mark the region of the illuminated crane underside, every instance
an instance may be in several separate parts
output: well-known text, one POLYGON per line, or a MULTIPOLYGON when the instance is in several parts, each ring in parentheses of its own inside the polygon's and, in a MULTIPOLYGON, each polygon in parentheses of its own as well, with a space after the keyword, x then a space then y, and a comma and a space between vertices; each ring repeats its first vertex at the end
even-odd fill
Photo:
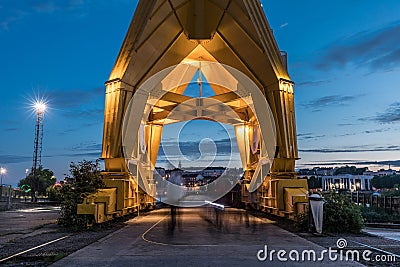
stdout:
MULTIPOLYGON (((275 158, 270 173, 256 192, 250 193, 246 190, 251 182, 259 154, 248 155, 240 149, 243 166, 245 170, 245 183, 242 189, 242 202, 260 210, 289 215, 302 210, 306 201, 307 184, 305 180, 296 179, 295 162, 298 158, 294 104, 293 85, 259 0, 140 0, 128 32, 106 86, 106 97, 102 157, 106 163, 103 178, 107 188, 84 199, 84 203, 78 206, 78 214, 94 214, 96 222, 100 222, 154 205, 156 201, 141 190, 127 169, 122 152, 122 126, 125 113, 129 102, 140 86, 153 75, 167 68, 184 62, 195 61, 217 62, 235 68, 249 77, 256 85, 270 106, 276 125, 276 149, 275 158)), ((149 116, 149 124, 163 125, 167 123, 168 116, 177 105, 189 100, 187 96, 182 95, 187 85, 173 89, 166 93, 149 116)), ((242 121, 252 124, 257 124, 248 106, 237 95, 222 87, 211 85, 216 96, 209 97, 232 107, 242 121)), ((151 161, 155 163, 161 136, 161 132, 157 137, 148 138, 151 142, 148 147, 153 150, 151 161)), ((178 122, 192 119, 189 105, 186 115, 177 119, 178 122)), ((238 140, 239 146, 247 146, 251 136, 238 140)), ((229 122, 229 118, 220 117, 220 121, 229 122)), ((256 113, 261 114, 265 111, 256 109, 256 113)), ((139 116, 144 111, 137 111, 139 116)))

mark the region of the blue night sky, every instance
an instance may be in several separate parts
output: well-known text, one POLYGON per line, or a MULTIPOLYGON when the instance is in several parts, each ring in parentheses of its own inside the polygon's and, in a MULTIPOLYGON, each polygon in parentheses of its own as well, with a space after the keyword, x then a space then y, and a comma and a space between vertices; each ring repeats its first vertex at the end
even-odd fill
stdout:
MULTIPOLYGON (((289 53, 289 70, 292 80, 296 82, 295 94, 299 149, 301 158, 298 162, 298 167, 311 167, 315 164, 356 163, 378 167, 391 163, 397 170, 400 166, 400 142, 399 138, 400 122, 400 2, 396 0, 373 1, 369 0, 306 1, 264 0, 263 5, 280 48, 289 53), (371 164, 376 161, 383 165, 371 164)), ((104 86, 118 53, 138 1, 132 0, 22 0, 0 0, 0 44, 2 104, 0 108, 0 165, 8 169, 4 182, 15 185, 25 174, 25 169, 32 167, 34 116, 29 108, 31 99, 39 94, 47 99, 51 108, 46 114, 42 161, 44 166, 53 170, 60 181, 68 171, 69 162, 85 159, 94 159, 100 156, 103 123, 104 86)), ((215 127, 215 139, 226 138, 226 134, 219 136, 215 127)))

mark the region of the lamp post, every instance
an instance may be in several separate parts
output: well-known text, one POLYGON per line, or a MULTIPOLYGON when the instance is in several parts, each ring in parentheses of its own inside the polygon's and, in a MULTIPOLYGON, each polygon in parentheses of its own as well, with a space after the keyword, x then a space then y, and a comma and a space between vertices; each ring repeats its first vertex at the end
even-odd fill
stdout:
POLYGON ((357 197, 357 205, 359 205, 359 195, 360 183, 358 182, 356 183, 357 197))
POLYGON ((3 195, 3 180, 5 173, 6 175, 7 170, 3 167, 0 168, 1 182, 1 194, 0 198, 2 199, 3 195))
POLYGON ((37 168, 41 166, 42 141, 43 137, 43 127, 44 115, 47 107, 45 102, 41 100, 37 100, 33 105, 34 110, 36 114, 35 135, 34 147, 33 158, 33 164, 32 168, 33 180, 35 184, 36 182, 36 189, 37 190, 33 190, 32 197, 32 201, 34 197, 35 199, 35 191, 39 194, 39 179, 37 171, 37 168))

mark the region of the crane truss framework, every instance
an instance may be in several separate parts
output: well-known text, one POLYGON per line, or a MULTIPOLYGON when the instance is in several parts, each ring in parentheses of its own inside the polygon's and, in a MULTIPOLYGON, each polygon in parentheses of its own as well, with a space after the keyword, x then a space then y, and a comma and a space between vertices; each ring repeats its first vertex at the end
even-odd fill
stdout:
MULTIPOLYGON (((237 136, 242 162, 245 172, 245 183, 242 188, 242 202, 264 211, 290 215, 303 210, 306 202, 307 182, 296 178, 294 161, 298 159, 295 119, 293 83, 290 79, 284 60, 279 50, 259 0, 140 0, 119 54, 106 86, 106 94, 102 157, 105 161, 105 172, 103 176, 107 188, 84 199, 84 203, 78 206, 78 214, 94 214, 97 223, 155 204, 155 200, 141 190, 135 178, 128 169, 123 154, 122 134, 124 119, 129 103, 141 86, 154 75, 168 68, 187 62, 214 62, 229 66, 245 74, 257 87, 271 109, 276 131, 276 149, 270 173, 263 180, 257 191, 251 193, 248 189, 257 165, 255 161, 260 158, 260 150, 252 155, 247 155, 241 147, 251 146, 251 135, 241 139, 237 136)), ((188 84, 174 88, 163 95, 162 99, 156 103, 148 118, 148 126, 157 124, 163 126, 176 105, 189 100, 183 93, 188 84)), ((217 85, 210 85, 216 95, 211 98, 233 107, 239 119, 253 125, 258 123, 251 114, 249 106, 244 105, 242 99, 225 88, 217 85)), ((162 129, 158 136, 149 136, 145 139, 150 141, 149 147, 153 150, 151 162, 155 163, 162 129)), ((176 119, 181 121, 192 119, 189 111, 187 116, 176 119)), ((144 110, 135 110, 140 118, 144 110)), ((263 114, 264 110, 259 110, 255 107, 256 113, 263 114)))

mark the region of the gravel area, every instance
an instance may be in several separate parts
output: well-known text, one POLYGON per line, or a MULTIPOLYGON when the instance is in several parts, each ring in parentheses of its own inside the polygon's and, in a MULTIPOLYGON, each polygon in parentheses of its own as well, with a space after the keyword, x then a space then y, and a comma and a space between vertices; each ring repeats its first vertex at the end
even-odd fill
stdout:
POLYGON ((47 266, 56 261, 92 243, 125 226, 125 221, 132 219, 135 215, 131 215, 118 219, 111 222, 96 226, 91 230, 79 232, 73 232, 57 225, 56 223, 46 224, 40 227, 36 227, 26 234, 26 233, 22 236, 17 236, 0 245, 0 259, 2 259, 15 254, 63 237, 67 237, 66 238, 15 257, 5 262, 0 262, 0 266, 47 266))

